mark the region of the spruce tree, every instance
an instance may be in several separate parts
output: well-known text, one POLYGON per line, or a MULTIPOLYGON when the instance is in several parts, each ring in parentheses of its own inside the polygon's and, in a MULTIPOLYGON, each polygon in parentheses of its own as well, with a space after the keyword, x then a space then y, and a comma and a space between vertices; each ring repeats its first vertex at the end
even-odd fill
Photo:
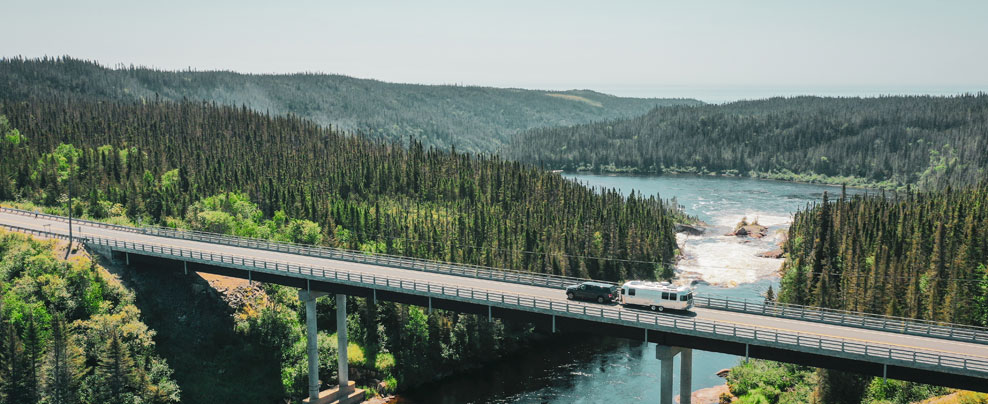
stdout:
POLYGON ((109 334, 106 344, 102 350, 97 373, 100 383, 97 394, 101 401, 110 404, 124 404, 132 401, 136 376, 135 367, 126 344, 122 341, 118 329, 108 330, 109 334))
POLYGON ((81 348, 73 340, 71 331, 67 326, 64 319, 59 316, 54 316, 51 331, 51 346, 48 353, 47 362, 46 392, 49 402, 53 404, 73 404, 79 402, 79 389, 82 378, 86 375, 85 356, 81 348))

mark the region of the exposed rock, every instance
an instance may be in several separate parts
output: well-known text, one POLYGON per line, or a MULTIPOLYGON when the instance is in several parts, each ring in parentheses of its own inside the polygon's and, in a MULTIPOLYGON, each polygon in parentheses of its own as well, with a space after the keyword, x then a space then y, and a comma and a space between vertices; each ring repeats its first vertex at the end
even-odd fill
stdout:
POLYGON ((705 229, 701 227, 692 225, 684 224, 676 224, 675 227, 677 233, 683 233, 689 235, 697 236, 701 235, 705 233, 705 229))
POLYGON ((767 258, 779 259, 784 258, 784 251, 781 249, 777 249, 769 251, 768 251, 756 254, 756 256, 760 257, 767 258))
MULTIPOLYGON (((721 396, 724 395, 730 396, 730 392, 728 387, 726 384, 713 387, 702 389, 695 391, 691 394, 691 402, 694 404, 719 404, 721 401, 721 396)), ((677 403, 679 402, 679 397, 678 395, 674 398, 677 403)))
POLYGON ((730 372, 730 368, 724 368, 726 369, 719 370, 719 371, 715 373, 718 377, 720 377, 724 378, 728 376, 730 372))
POLYGON ((759 239, 765 237, 768 233, 768 228, 757 223, 757 219, 749 224, 746 217, 745 217, 736 225, 733 232, 726 234, 728 236, 750 237, 759 239))

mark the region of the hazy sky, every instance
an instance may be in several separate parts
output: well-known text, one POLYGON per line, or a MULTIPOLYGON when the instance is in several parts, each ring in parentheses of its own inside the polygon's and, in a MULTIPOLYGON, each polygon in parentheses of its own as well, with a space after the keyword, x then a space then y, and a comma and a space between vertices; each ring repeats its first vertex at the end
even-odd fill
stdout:
POLYGON ((0 56, 70 56, 97 60, 104 65, 131 64, 170 69, 219 69, 258 73, 314 71, 399 82, 442 83, 554 89, 587 88, 623 95, 644 96, 694 96, 711 100, 765 96, 777 93, 947 93, 988 89, 988 1, 834 1, 699 1, 470 1, 140 1, 27 1, 6 2, 0 32, 0 56))

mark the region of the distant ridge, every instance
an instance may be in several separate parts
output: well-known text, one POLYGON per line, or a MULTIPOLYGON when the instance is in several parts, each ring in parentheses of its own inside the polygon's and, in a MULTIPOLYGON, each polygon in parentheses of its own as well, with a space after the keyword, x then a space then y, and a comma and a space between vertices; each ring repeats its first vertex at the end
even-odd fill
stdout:
POLYGON ((533 128, 569 125, 641 115, 655 107, 678 105, 699 105, 703 102, 690 99, 649 99, 617 97, 588 90, 552 91, 445 85, 398 84, 331 74, 307 73, 285 74, 245 74, 228 71, 166 71, 134 66, 111 69, 94 62, 65 57, 39 59, 5 58, 0 61, 0 100, 18 100, 54 96, 65 99, 104 100, 135 100, 160 98, 167 100, 202 100, 226 105, 243 106, 274 114, 294 114, 320 124, 357 132, 373 138, 403 141, 413 137, 428 146, 478 152, 496 152, 517 133, 533 128))
POLYGON ((928 188, 975 183, 988 172, 988 93, 954 96, 887 96, 871 98, 782 97, 717 105, 659 108, 637 117, 560 127, 534 129, 514 137, 505 150, 506 157, 552 169, 572 171, 645 173, 655 174, 684 173, 711 175, 744 176, 895 189, 914 184, 928 188))

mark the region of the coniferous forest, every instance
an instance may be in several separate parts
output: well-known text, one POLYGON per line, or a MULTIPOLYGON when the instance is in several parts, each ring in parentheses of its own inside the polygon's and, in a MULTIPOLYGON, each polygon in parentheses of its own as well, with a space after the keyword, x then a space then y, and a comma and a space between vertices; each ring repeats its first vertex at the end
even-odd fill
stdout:
POLYGON ((0 99, 50 98, 111 101, 167 100, 176 101, 190 100, 215 102, 224 105, 243 106, 273 114, 293 114, 325 126, 360 132, 364 137, 405 142, 412 137, 424 145, 478 152, 495 152, 515 134, 527 129, 637 116, 657 106, 701 104, 693 99, 646 99, 618 97, 587 90, 547 91, 449 85, 422 85, 393 83, 335 75, 312 73, 284 75, 258 75, 221 71, 186 71, 174 72, 132 66, 110 69, 89 61, 64 57, 38 59, 4 58, 0 62, 0 99))
POLYGON ((932 188, 973 183, 988 165, 988 93, 953 97, 905 96, 870 98, 832 98, 810 97, 780 98, 715 105, 658 108, 636 118, 532 130, 517 136, 508 148, 507 157, 552 169, 646 173, 687 173, 732 175, 891 188, 914 184, 932 188))
POLYGON ((780 300, 791 303, 968 325, 988 326, 988 210, 985 205, 988 195, 988 180, 976 186, 932 192, 911 192, 895 195, 840 197, 828 202, 827 194, 819 205, 796 214, 784 247, 788 255, 784 265, 780 300))
MULTIPOLYGON (((783 246, 786 253, 778 299, 783 302, 964 325, 988 326, 988 213, 984 205, 988 197, 988 178, 975 185, 920 192, 913 191, 865 196, 824 195, 822 202, 796 213, 783 246)), ((762 397, 768 402, 828 402, 909 403, 948 393, 947 389, 915 383, 883 380, 845 372, 834 371, 768 363, 741 364, 728 382, 733 393, 751 400, 762 397), (786 375, 785 380, 773 376, 786 375)), ((971 393, 970 402, 982 402, 986 397, 971 393)))
MULTIPOLYGON (((71 191, 75 215, 132 224, 155 224, 322 245, 531 271, 612 280, 668 276, 668 265, 677 255, 673 224, 691 219, 662 199, 637 195, 624 196, 613 190, 593 190, 537 168, 492 157, 429 149, 414 141, 409 148, 326 129, 296 116, 274 116, 210 103, 154 101, 140 103, 48 100, 31 100, 0 103, 0 199, 49 207, 60 214, 71 191)), ((437 310, 429 314, 418 308, 354 299, 350 331, 357 344, 350 364, 389 382, 389 388, 413 386, 436 376, 436 371, 495 358, 527 342, 533 331, 528 325, 481 321, 475 316, 437 310)), ((251 391, 253 399, 301 398, 305 390, 302 308, 289 288, 264 285, 265 296, 235 308, 235 330, 253 357, 267 357, 282 383, 270 392, 261 386, 251 391)), ((202 358, 189 357, 181 351, 223 352, 203 345, 169 350, 185 398, 217 397, 216 375, 200 372, 202 358)), ((332 321, 323 321, 326 357, 334 357, 332 321)), ((324 380, 333 380, 331 359, 320 370, 324 380)), ((243 392, 222 390, 222 400, 236 400, 243 392)))
POLYGON ((277 211, 318 223, 330 245, 545 273, 613 280, 652 275, 656 263, 671 263, 675 256, 674 222, 684 217, 659 198, 634 195, 627 198, 612 190, 598 192, 529 166, 489 157, 428 149, 416 142, 408 150, 392 143, 379 143, 329 130, 297 117, 273 117, 248 110, 205 103, 149 102, 145 103, 30 101, 3 103, 0 112, 20 135, 7 137, 2 150, 0 199, 27 199, 52 207, 72 183, 81 213, 100 218, 106 216, 106 203, 124 205, 130 218, 166 224, 169 218, 184 218, 187 208, 202 198, 226 192, 245 192, 267 218, 277 211), (584 256, 617 258, 631 261, 584 259, 584 256))

